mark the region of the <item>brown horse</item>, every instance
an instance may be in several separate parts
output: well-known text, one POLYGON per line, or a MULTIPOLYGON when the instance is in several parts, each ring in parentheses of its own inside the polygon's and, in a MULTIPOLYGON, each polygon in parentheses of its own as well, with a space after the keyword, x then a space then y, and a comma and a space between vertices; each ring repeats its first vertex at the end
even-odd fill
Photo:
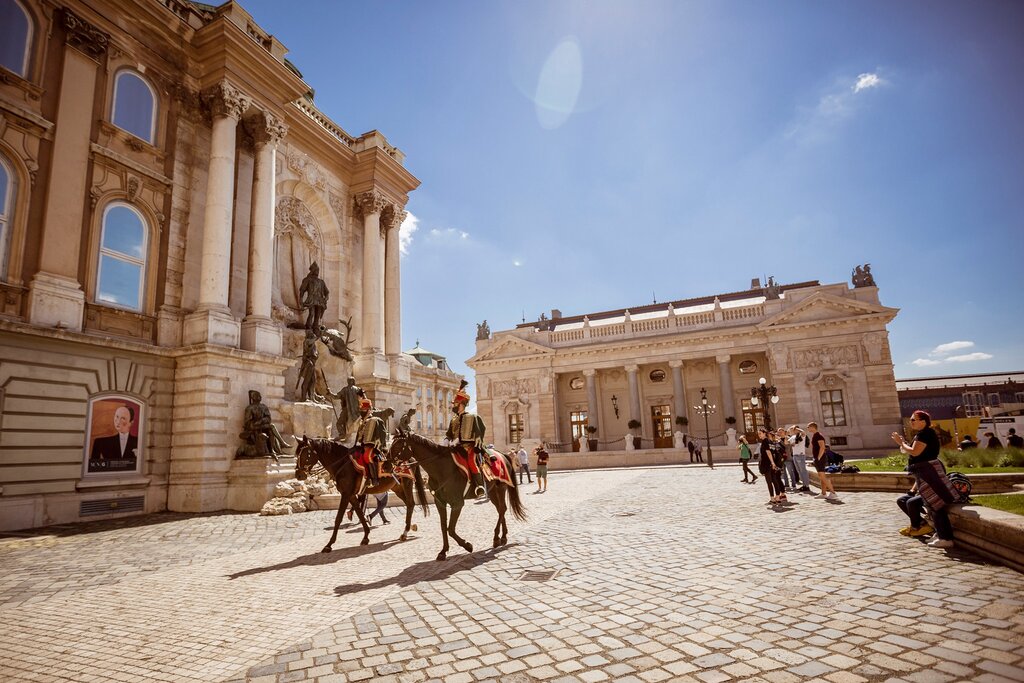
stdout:
MULTIPOLYGON (((355 501, 359 483, 362 477, 356 470, 348 454, 353 450, 335 441, 319 438, 307 439, 304 435, 298 444, 296 456, 296 478, 303 481, 318 462, 323 465, 333 478, 341 495, 341 499, 332 536, 321 552, 330 553, 337 536, 343 515, 350 501, 355 501)), ((415 500, 413 493, 413 482, 406 477, 388 477, 382 477, 378 485, 367 489, 365 493, 377 494, 393 490, 406 505, 406 524, 400 540, 405 541, 410 530, 415 500)), ((423 481, 419 470, 414 468, 415 491, 421 502, 425 516, 429 513, 423 481)), ((354 507, 363 527, 364 535, 360 545, 368 545, 370 529, 361 505, 354 507)))
MULTIPOLYGON (((451 447, 440 445, 416 434, 395 436, 388 456, 394 462, 406 462, 423 468, 428 473, 428 485, 434 497, 435 504, 439 514, 444 545, 436 560, 445 560, 449 548, 449 534, 462 547, 469 552, 473 551, 472 544, 457 535, 456 526, 464 504, 464 495, 468 482, 467 476, 453 461, 451 447), (450 520, 448 516, 448 506, 451 510, 450 520)), ((511 508, 512 514, 521 521, 526 519, 526 514, 519 496, 516 480, 512 475, 513 487, 496 480, 489 485, 488 497, 497 510, 499 517, 494 532, 493 547, 497 548, 507 543, 506 509, 511 508), (508 503, 506 506, 506 490, 508 494, 508 503)), ((503 454, 509 473, 513 472, 511 460, 503 454)))

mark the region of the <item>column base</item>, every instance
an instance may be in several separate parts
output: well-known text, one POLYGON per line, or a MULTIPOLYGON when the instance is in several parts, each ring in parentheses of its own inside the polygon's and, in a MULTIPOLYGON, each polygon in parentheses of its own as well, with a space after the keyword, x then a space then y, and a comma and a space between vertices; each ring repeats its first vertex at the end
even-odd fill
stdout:
POLYGON ((353 371, 358 383, 359 382, 372 379, 383 380, 387 380, 391 378, 390 365, 386 356, 379 352, 367 352, 356 354, 353 366, 353 371))
POLYGON ((240 331, 241 349, 265 353, 281 356, 283 345, 281 328, 269 318, 251 316, 246 318, 241 322, 240 331))
POLYGON ((42 327, 54 327, 80 332, 83 326, 85 295, 77 280, 54 274, 39 272, 34 277, 28 288, 28 320, 30 324, 42 327))
POLYGON ((188 315, 184 318, 182 340, 185 345, 201 344, 205 343, 228 347, 238 347, 240 335, 240 324, 227 310, 211 309, 203 309, 188 315))

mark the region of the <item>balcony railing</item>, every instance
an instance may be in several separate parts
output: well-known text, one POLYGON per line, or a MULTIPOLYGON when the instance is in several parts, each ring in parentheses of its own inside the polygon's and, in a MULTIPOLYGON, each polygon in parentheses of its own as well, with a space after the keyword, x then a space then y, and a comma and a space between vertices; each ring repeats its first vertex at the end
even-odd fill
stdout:
POLYGON ((755 323, 765 318, 765 307, 763 303, 754 305, 670 316, 603 325, 592 325, 585 327, 551 332, 549 337, 551 345, 570 345, 594 339, 607 340, 621 337, 626 338, 636 336, 652 336, 691 329, 732 326, 755 323))

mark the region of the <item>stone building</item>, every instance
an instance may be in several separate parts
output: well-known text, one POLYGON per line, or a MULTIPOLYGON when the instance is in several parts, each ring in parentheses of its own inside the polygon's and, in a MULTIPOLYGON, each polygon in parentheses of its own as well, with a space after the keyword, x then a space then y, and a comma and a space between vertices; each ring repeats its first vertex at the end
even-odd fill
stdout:
POLYGON ((587 427, 595 427, 598 450, 623 450, 630 420, 640 421, 641 448, 672 447, 674 431, 705 437, 704 417, 697 409, 703 388, 715 412, 707 417, 712 444, 726 444, 727 418, 735 418, 737 431, 752 436, 764 422, 765 406, 751 403, 751 391, 762 377, 777 388, 778 404, 768 404, 772 425, 817 421, 833 443, 853 450, 888 448, 891 433, 901 422, 886 326, 898 312, 879 303, 877 287, 861 278, 855 288, 842 283, 822 285, 814 281, 779 286, 771 280, 764 288, 755 279, 751 290, 568 317, 553 309, 550 316, 478 339, 476 353, 467 363, 476 373, 477 409, 491 427, 496 445, 545 442, 559 450, 578 450, 587 427))
POLYGON ((351 319, 354 362, 326 363, 328 383, 337 388, 351 370, 376 403, 400 410, 412 405, 416 360, 401 353, 399 230, 408 196, 419 182, 404 166, 404 155, 376 131, 352 137, 316 108, 310 87, 285 57, 286 48, 232 1, 218 7, 184 0, 0 0, 0 521, 0 527, 18 528, 128 511, 253 509, 268 481, 283 475, 271 461, 233 460, 248 389, 256 389, 287 433, 303 332, 287 326, 301 323, 298 288, 312 260, 332 293, 323 320, 330 328, 351 319), (101 438, 121 439, 116 465, 90 466, 101 438))
POLYGON ((413 406, 417 408, 416 420, 413 425, 417 433, 438 442, 444 439, 451 414, 450 408, 455 393, 464 377, 451 370, 445 357, 422 348, 417 340, 416 347, 406 352, 417 360, 419 365, 414 365, 411 378, 415 386, 413 406))

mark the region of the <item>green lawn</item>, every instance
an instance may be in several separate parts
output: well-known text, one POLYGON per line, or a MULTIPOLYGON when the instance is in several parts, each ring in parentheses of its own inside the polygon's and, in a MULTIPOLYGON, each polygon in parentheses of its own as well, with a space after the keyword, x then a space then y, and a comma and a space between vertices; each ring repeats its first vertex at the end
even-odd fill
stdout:
MULTIPOLYGON (((957 471, 968 474, 1024 472, 1024 451, 1017 449, 977 449, 961 452, 944 448, 939 457, 949 471, 957 471)), ((907 455, 895 451, 886 457, 856 462, 860 470, 870 472, 903 471, 907 462, 907 455)))
POLYGON ((990 508, 1009 512, 1020 515, 1024 515, 1024 494, 1014 494, 1006 495, 996 494, 994 495, 971 496, 971 501, 976 504, 990 508))
MULTIPOLYGON (((905 457, 902 464, 895 464, 887 459, 876 459, 864 461, 850 461, 854 464, 864 472, 901 472, 906 465, 905 457)), ((1024 467, 971 467, 960 465, 956 466, 948 466, 946 470, 961 472, 966 475, 996 473, 1017 473, 1024 472, 1024 467)))

